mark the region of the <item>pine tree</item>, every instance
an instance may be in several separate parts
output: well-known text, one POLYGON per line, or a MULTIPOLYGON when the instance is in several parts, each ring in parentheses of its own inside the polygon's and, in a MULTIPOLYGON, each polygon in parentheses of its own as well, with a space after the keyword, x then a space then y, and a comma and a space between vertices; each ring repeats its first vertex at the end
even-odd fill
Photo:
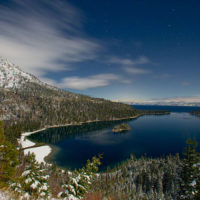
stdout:
POLYGON ((21 189, 26 195, 27 196, 31 196, 32 198, 39 199, 47 199, 47 198, 49 195, 49 186, 48 182, 49 176, 46 171, 45 167, 44 167, 35 160, 35 155, 33 154, 29 154, 26 158, 26 170, 22 173, 21 184, 22 188, 21 189))
POLYGON ((98 170, 98 166, 101 164, 100 160, 102 157, 100 154, 99 157, 94 157, 93 156, 92 161, 88 160, 86 166, 78 170, 74 170, 70 176, 68 181, 67 182, 67 183, 62 186, 65 191, 65 192, 59 194, 59 197, 61 197, 69 199, 81 199, 88 191, 94 179, 95 175, 95 172, 96 174, 98 170))
POLYGON ((183 154, 184 156, 181 173, 180 176, 180 190, 178 199, 183 200, 181 199, 194 200, 199 200, 200 191, 199 188, 200 182, 199 184, 200 178, 199 179, 200 173, 200 154, 196 151, 197 145, 198 145, 196 140, 192 140, 190 138, 187 142, 187 145, 186 150, 183 154))
POLYGON ((16 167, 18 163, 18 152, 15 145, 14 145, 7 141, 5 136, 4 133, 3 123, 4 122, 0 121, 0 187, 3 187, 8 186, 9 182, 14 180, 15 177, 16 167))
POLYGON ((3 121, 0 121, 0 141, 1 143, 5 142, 4 130, 4 126, 3 121))

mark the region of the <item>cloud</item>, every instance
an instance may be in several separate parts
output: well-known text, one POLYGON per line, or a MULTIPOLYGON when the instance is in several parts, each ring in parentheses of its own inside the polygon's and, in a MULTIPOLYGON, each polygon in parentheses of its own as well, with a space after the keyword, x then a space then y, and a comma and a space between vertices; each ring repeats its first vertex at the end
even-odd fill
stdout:
POLYGON ((144 69, 137 68, 133 67, 125 67, 124 70, 129 73, 134 74, 146 74, 151 73, 151 71, 144 69))
POLYGON ((190 86, 192 84, 190 82, 186 81, 185 81, 181 83, 183 87, 184 86, 190 86))
POLYGON ((125 59, 127 58, 123 59, 125 58, 111 57, 109 60, 109 62, 115 64, 127 66, 127 65, 131 66, 130 65, 132 66, 145 64, 150 63, 150 61, 147 57, 143 56, 140 56, 140 57, 134 60, 135 59, 125 59))
POLYGON ((200 95, 195 95, 197 96, 185 97, 174 97, 158 99, 147 100, 135 99, 125 99, 119 101, 124 102, 131 104, 140 105, 171 105, 188 106, 200 106, 200 95))
POLYGON ((172 77, 172 75, 167 73, 162 73, 164 74, 159 74, 154 76, 155 79, 162 79, 160 80, 168 79, 172 77))
POLYGON ((72 77, 67 77, 63 79, 59 82, 54 81, 54 80, 43 78, 42 80, 47 83, 53 85, 54 85, 60 88, 64 88, 80 90, 85 90, 91 88, 101 87, 109 85, 114 81, 123 81, 123 77, 120 76, 115 74, 97 74, 99 75, 95 75, 86 77, 80 77, 76 76, 72 77))
POLYGON ((27 0, 13 0, 12 3, 9 7, 4 6, 0 6, 0 50, 0 55, 19 65, 24 70, 39 76, 44 76, 47 71, 70 70, 72 69, 74 63, 87 61, 88 60, 95 59, 98 51, 101 47, 97 41, 85 35, 83 28, 84 17, 80 11, 68 3, 59 0, 57 1, 33 0, 35 1, 27 0))
POLYGON ((128 73, 135 74, 146 74, 151 73, 151 71, 146 69, 143 69, 136 66, 147 64, 151 62, 150 61, 147 57, 143 56, 141 56, 136 59, 128 59, 124 58, 112 57, 109 59, 109 63, 114 64, 121 65, 123 70, 128 73))

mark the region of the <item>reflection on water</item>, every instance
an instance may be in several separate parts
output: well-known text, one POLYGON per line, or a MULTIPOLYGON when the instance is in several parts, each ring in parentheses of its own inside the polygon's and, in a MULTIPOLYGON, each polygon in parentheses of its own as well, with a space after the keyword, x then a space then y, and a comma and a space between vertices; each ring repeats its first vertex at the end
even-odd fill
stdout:
POLYGON ((181 153, 185 146, 186 138, 195 138, 200 142, 200 118, 191 115, 187 113, 172 113, 169 115, 161 115, 157 116, 153 115, 139 117, 138 119, 128 120, 125 122, 131 127, 130 131, 123 133, 113 133, 112 128, 117 124, 123 123, 122 121, 89 123, 78 126, 74 126, 55 128, 48 129, 37 133, 30 136, 30 138, 36 141, 55 145, 60 148, 60 151, 55 155, 53 159, 58 165, 71 168, 72 169, 82 167, 88 159, 100 153, 103 153, 103 164, 101 169, 115 165, 130 157, 130 154, 134 153, 136 157, 140 157, 146 154, 147 156, 154 157, 158 157, 172 154, 181 153))
POLYGON ((62 127, 50 128, 40 132, 38 132, 29 136, 30 139, 37 142, 41 142, 51 144, 55 144, 62 140, 63 140, 66 138, 75 138, 84 134, 84 136, 86 136, 85 133, 93 133, 97 130, 99 130, 95 133, 99 134, 99 137, 101 137, 100 130, 103 130, 107 128, 112 127, 117 124, 130 121, 129 119, 127 120, 115 121, 95 122, 89 123, 85 123, 81 125, 68 126, 62 127))

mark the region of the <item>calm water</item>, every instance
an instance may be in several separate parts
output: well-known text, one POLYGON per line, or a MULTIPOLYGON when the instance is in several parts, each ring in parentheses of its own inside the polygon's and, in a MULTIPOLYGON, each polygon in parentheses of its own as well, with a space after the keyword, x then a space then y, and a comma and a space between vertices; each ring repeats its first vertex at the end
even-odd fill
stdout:
POLYGON ((111 167, 124 160, 130 157, 132 153, 138 158, 146 154, 147 156, 154 157, 158 157, 172 154, 181 153, 184 149, 187 138, 196 138, 200 143, 200 118, 185 112, 173 112, 169 115, 150 115, 139 117, 138 119, 128 120, 125 122, 130 125, 131 130, 125 133, 113 133, 112 128, 117 124, 123 123, 121 122, 102 122, 86 124, 79 126, 64 127, 58 128, 53 128, 31 135, 29 138, 36 141, 54 145, 60 149, 53 159, 59 166, 67 167, 71 169, 82 167, 88 159, 100 153, 103 153, 103 164, 101 169, 105 169, 107 167, 111 167))
POLYGON ((198 110, 200 110, 200 107, 190 106, 169 106, 153 105, 134 105, 133 107, 140 110, 167 110, 173 112, 188 112, 198 110))

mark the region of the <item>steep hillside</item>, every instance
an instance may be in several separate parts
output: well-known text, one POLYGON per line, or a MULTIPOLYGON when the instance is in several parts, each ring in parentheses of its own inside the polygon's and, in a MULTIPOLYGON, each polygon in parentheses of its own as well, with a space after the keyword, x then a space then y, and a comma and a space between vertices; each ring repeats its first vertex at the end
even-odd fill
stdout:
POLYGON ((136 115, 136 110, 128 105, 120 103, 114 103, 110 101, 98 98, 93 98, 86 96, 65 91, 44 83, 32 75, 24 72, 17 66, 4 59, 0 59, 0 112, 1 116, 0 119, 16 122, 20 122, 24 124, 30 124, 34 122, 39 128, 48 125, 54 125, 83 122, 91 120, 109 120, 119 118, 127 118, 136 115))

